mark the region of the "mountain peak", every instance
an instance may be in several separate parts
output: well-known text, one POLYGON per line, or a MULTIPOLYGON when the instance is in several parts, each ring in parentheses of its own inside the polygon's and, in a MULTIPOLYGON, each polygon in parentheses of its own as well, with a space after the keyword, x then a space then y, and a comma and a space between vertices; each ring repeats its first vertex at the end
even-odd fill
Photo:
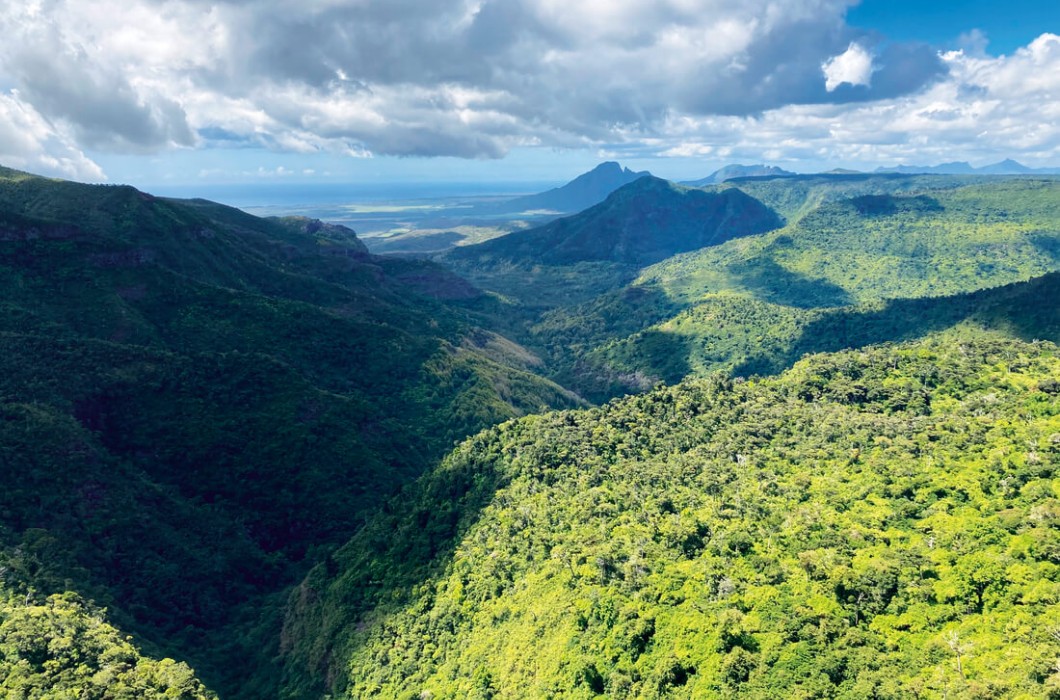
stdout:
POLYGON ((976 171, 985 174, 1021 174, 1034 172, 1032 169, 1010 158, 1004 160, 978 169, 976 171))
POLYGON ((544 210, 566 213, 574 213, 588 208, 602 201, 615 190, 646 175, 651 175, 647 171, 635 172, 613 161, 607 161, 580 175, 565 185, 542 193, 517 198, 503 204, 500 209, 505 212, 544 210))
POLYGON ((465 259, 483 255, 520 262, 566 265, 586 261, 605 261, 636 265, 651 264, 675 254, 721 243, 731 238, 759 233, 778 227, 781 222, 775 213, 757 200, 735 188, 715 193, 690 188, 646 174, 616 190, 602 202, 582 212, 530 230, 520 231, 476 245, 457 249, 452 254, 465 259))
POLYGON ((596 174, 617 174, 625 172, 631 172, 628 168, 624 168, 617 161, 606 161, 599 164, 583 175, 596 174))
POLYGON ((713 184, 719 184, 731 179, 745 177, 777 177, 790 176, 796 174, 774 166, 770 166, 763 164, 750 165, 736 164, 729 164, 715 171, 710 175, 699 180, 683 182, 682 184, 693 187, 700 187, 713 184))

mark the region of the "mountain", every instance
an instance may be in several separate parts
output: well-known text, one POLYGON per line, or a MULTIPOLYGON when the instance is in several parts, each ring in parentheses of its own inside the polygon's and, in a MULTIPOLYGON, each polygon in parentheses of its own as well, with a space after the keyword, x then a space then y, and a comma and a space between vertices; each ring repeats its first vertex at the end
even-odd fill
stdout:
POLYGON ((426 219, 415 224, 405 222, 402 230, 366 239, 371 251, 378 254, 394 254, 419 257, 442 254, 452 249, 507 235, 511 232, 546 223, 562 215, 581 211, 601 202, 616 189, 650 174, 646 172, 634 172, 614 162, 605 162, 563 186, 541 193, 488 203, 475 203, 457 208, 433 219, 426 219))
POLYGON ((914 166, 900 165, 890 168, 880 167, 874 172, 881 173, 920 174, 974 174, 977 170, 966 162, 950 162, 932 166, 914 166))
POLYGON ((778 178, 757 178, 730 182, 722 186, 735 187, 758 199, 781 215, 791 225, 804 216, 827 204, 860 196, 894 195, 899 196, 918 193, 925 190, 938 191, 953 189, 982 182, 976 175, 946 175, 928 174, 910 175, 895 173, 865 173, 834 172, 814 174, 799 174, 778 178))
POLYGON ((1051 169, 1034 170, 1011 159, 1006 159, 1003 161, 976 169, 977 173, 998 175, 1009 174, 1032 174, 1038 172, 1047 172, 1051 169))
POLYGON ((156 660, 144 655, 117 629, 103 620, 105 612, 71 594, 49 596, 46 600, 32 601, 33 595, 12 595, 9 589, 0 594, 0 693, 6 698, 177 698, 184 700, 216 700, 216 695, 206 689, 186 664, 169 659, 156 660))
MULTIPOLYGON (((889 176, 796 178, 738 183, 767 201, 803 208, 807 198, 825 200, 784 228, 685 253, 638 270, 634 279, 587 299, 573 299, 541 312, 519 339, 545 355, 557 381, 596 401, 649 388, 656 382, 719 371, 747 373, 780 371, 807 351, 842 349, 846 344, 914 338, 945 323, 955 324, 991 299, 990 295, 965 299, 961 295, 1036 278, 1060 270, 1060 183, 1053 178, 984 181, 974 176, 889 176), (938 303, 919 305, 908 300, 938 297, 938 303)), ((1043 281, 1026 297, 1031 309, 1038 293, 1055 294, 1057 290, 1043 281)), ((1052 338, 1045 326, 1031 325, 1025 338, 1052 338)), ((999 313, 992 327, 1014 326, 1014 321, 999 313)))
POLYGON ((1041 299, 1060 299, 1060 273, 1055 272, 1024 282, 950 296, 887 300, 855 306, 806 309, 723 293, 707 295, 700 301, 661 322, 589 352, 577 368, 584 384, 594 375, 602 382, 627 382, 626 391, 661 382, 673 383, 690 376, 704 376, 720 371, 742 376, 776 374, 788 368, 804 355, 921 338, 945 330, 987 328, 1029 341, 1037 339, 1060 343, 1060 306, 1040 303, 1041 299), (638 378, 641 386, 630 383, 631 378, 638 378))
MULTIPOLYGON (((39 608, 49 594, 77 593, 103 607, 116 627, 164 654, 192 662, 211 687, 229 693, 268 697, 269 690, 247 686, 245 675, 279 642, 268 600, 355 531, 378 502, 427 469, 458 440, 494 423, 547 408, 581 405, 579 398, 537 375, 541 361, 525 349, 473 323, 462 306, 482 293, 433 263, 371 257, 351 230, 306 219, 260 219, 208 201, 163 199, 123 186, 88 186, 0 169, 0 512, 0 555, 19 562, 25 577, 13 592, 39 608)), ((14 585, 9 566, 0 587, 14 585)))
POLYGON ((946 163, 934 166, 913 166, 901 165, 888 168, 881 167, 876 169, 876 173, 929 174, 964 174, 997 175, 1048 174, 1060 174, 1060 168, 1041 168, 1033 169, 1023 165, 1011 159, 1006 159, 997 163, 980 167, 974 167, 966 162, 956 162, 946 163))
POLYGON ((558 220, 537 228, 513 233, 503 237, 452 251, 448 257, 460 260, 502 260, 557 265, 591 261, 603 261, 645 266, 679 253, 721 243, 729 239, 767 231, 780 225, 778 217, 758 201, 736 189, 713 193, 681 187, 665 180, 648 176, 639 179, 615 191, 605 201, 578 214, 558 220))
POLYGON ((0 696, 214 699, 589 697, 1060 697, 1060 642, 1046 622, 1059 616, 1060 504, 1053 484, 1060 461, 1060 315, 1060 179, 1042 176, 850 174, 748 178, 692 189, 644 176, 577 215, 448 254, 438 262, 372 256, 351 229, 304 218, 261 219, 209 201, 157 198, 129 187, 79 185, 0 168, 0 696))
POLYGON ((967 338, 937 337, 920 343, 812 356, 779 377, 740 382, 718 375, 656 390, 588 411, 552 413, 505 424, 465 442, 400 500, 404 507, 379 514, 325 565, 315 568, 288 601, 284 697, 541 697, 732 698, 825 697, 1053 697, 1060 688, 1060 641, 1043 622, 1060 613, 1055 572, 1060 511, 1053 480, 1060 461, 1060 354, 1055 344, 1006 341, 986 334, 967 338))
POLYGON ((796 174, 774 166, 758 165, 747 165, 731 164, 720 169, 708 176, 697 180, 684 182, 680 184, 691 187, 701 187, 714 184, 718 184, 735 178, 754 177, 778 177, 791 176, 796 174))
MULTIPOLYGON (((990 180, 955 186, 947 176, 938 189, 896 193, 858 194, 823 203, 783 229, 665 261, 642 274, 641 283, 658 284, 674 299, 696 300, 706 293, 730 290, 750 291, 761 299, 803 308, 837 306, 899 297, 942 296, 1029 279, 1057 269, 1060 225, 1060 182, 1057 178, 990 180)), ((914 179, 920 188, 931 179, 914 179)), ((901 183, 905 176, 891 176, 901 183)))
POLYGON ((579 176, 563 186, 537 194, 520 197, 498 204, 493 208, 498 211, 514 213, 543 210, 561 213, 572 213, 581 211, 601 202, 617 189, 638 179, 650 175, 647 171, 635 172, 621 166, 615 162, 603 162, 592 170, 579 176))

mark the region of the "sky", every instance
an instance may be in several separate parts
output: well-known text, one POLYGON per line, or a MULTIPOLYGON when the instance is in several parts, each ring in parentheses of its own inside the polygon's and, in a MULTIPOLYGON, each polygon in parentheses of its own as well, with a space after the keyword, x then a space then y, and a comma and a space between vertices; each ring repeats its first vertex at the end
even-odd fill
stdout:
POLYGON ((516 0, 42 0, 0 2, 0 165, 83 181, 128 183, 154 191, 184 187, 204 196, 220 185, 422 182, 562 182, 606 159, 675 179, 701 178, 726 163, 767 163, 802 172, 966 160, 978 166, 1011 157, 1033 167, 1060 166, 1060 8, 1051 0, 516 0))

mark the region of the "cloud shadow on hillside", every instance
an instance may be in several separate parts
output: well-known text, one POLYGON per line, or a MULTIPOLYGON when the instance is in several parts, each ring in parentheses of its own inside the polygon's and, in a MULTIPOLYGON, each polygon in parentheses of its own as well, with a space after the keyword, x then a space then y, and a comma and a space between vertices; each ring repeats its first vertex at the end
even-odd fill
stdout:
POLYGON ((1052 273, 1029 281, 947 297, 891 300, 881 309, 861 310, 848 308, 831 310, 805 327, 800 335, 781 356, 759 355, 736 368, 735 374, 776 374, 788 368, 806 354, 855 349, 882 343, 914 340, 968 321, 986 328, 997 330, 1026 341, 1045 340, 1060 342, 1060 307, 1053 302, 1060 293, 1060 273, 1052 273))
POLYGON ((852 304, 854 300, 843 288, 823 279, 813 279, 787 269, 770 258, 763 257, 730 266, 728 271, 735 276, 740 284, 755 294, 759 300, 800 308, 838 307, 852 304))

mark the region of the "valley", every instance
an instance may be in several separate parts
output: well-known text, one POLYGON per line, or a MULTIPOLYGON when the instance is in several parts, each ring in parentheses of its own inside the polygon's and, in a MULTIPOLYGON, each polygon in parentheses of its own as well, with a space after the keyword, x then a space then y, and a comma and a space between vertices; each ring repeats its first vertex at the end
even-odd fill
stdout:
POLYGON ((1060 697, 1059 645, 1050 620, 1060 620, 1060 502, 1054 484, 1060 441, 1060 178, 1047 174, 832 173, 805 175, 735 166, 684 186, 607 162, 554 191, 475 204, 458 222, 384 237, 363 237, 342 223, 301 216, 259 217, 215 202, 153 196, 130 187, 84 185, 0 168, 0 441, 5 487, 0 498, 0 691, 14 697, 69 697, 314 698, 1060 697))

